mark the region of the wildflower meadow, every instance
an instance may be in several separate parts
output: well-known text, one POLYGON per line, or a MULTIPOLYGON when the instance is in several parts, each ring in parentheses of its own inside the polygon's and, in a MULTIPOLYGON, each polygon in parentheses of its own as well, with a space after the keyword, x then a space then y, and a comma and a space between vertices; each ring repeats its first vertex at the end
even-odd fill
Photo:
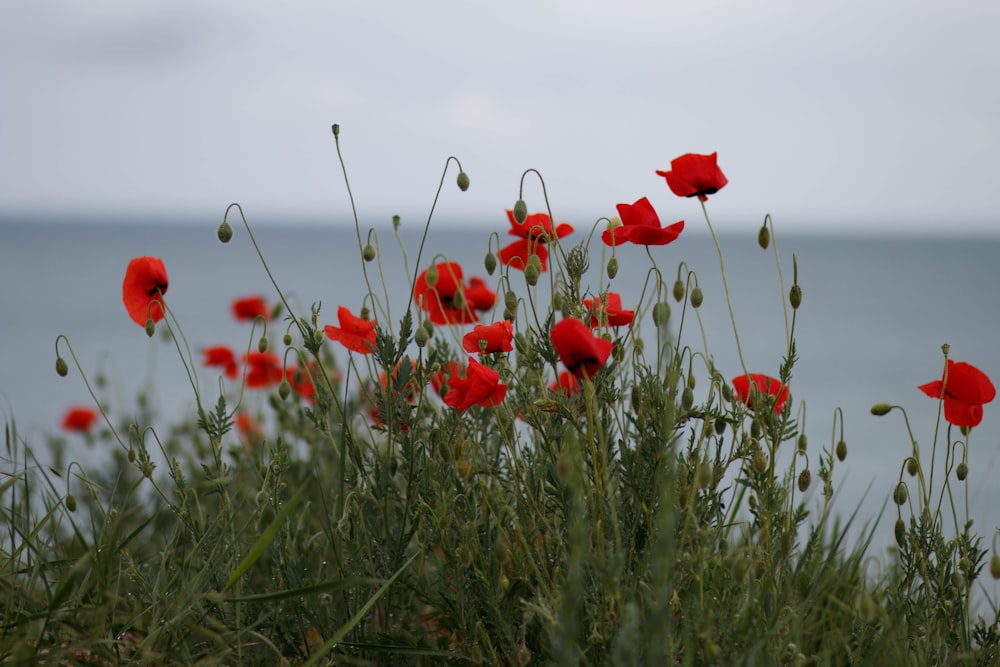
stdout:
MULTIPOLYGON (((870 412, 897 422, 906 450, 889 503, 878 517, 857 517, 856 506, 835 502, 841 464, 850 454, 842 414, 834 413, 828 440, 807 439, 803 422, 806 397, 796 394, 796 323, 809 286, 799 284, 797 260, 781 265, 776 224, 762 211, 756 236, 762 262, 771 265, 785 317, 774 325, 784 353, 762 365, 747 365, 729 292, 725 258, 710 217, 712 200, 726 195, 727 178, 716 154, 689 153, 650 167, 648 189, 668 188, 685 220, 662 220, 648 198, 607 205, 614 215, 576 224, 561 221, 541 174, 532 168, 511 184, 511 209, 489 213, 499 225, 483 237, 481 265, 462 265, 425 243, 437 209, 475 185, 456 158, 448 157, 419 247, 403 246, 395 219, 365 230, 354 213, 358 264, 336 269, 357 278, 356 299, 327 305, 319 283, 306 311, 289 299, 260 249, 245 260, 263 263, 273 285, 272 293, 231 295, 231 316, 246 326, 243 340, 187 340, 180 304, 171 302, 170 271, 151 246, 145 256, 122 257, 122 302, 137 336, 165 337, 189 379, 194 411, 176 424, 120 416, 119 407, 100 399, 66 330, 55 338, 54 372, 81 387, 93 401, 67 407, 61 428, 91 441, 100 460, 40 465, 9 420, 0 477, 0 664, 105 665, 994 665, 1000 663, 1000 609, 981 584, 1000 575, 994 526, 972 526, 967 477, 977 455, 974 436, 997 393, 985 369, 945 344, 939 352, 941 372, 919 387, 899 386, 900 398, 923 392, 922 408, 938 415, 934 433, 913 433, 901 405, 877 402, 870 412), (706 295, 684 257, 685 230, 696 225, 707 228, 718 262, 739 365, 717 368, 698 312, 706 295), (648 265, 642 292, 619 291, 615 280, 622 262, 648 265), (382 259, 404 263, 410 284, 385 284, 382 259), (893 536, 889 555, 869 549, 875 533, 893 536), (861 539, 847 539, 851 525, 865 525, 861 539)), ((216 230, 221 254, 235 235, 255 236, 240 204, 231 204, 216 230)), ((346 184, 349 162, 336 124, 332 131, 346 184)))

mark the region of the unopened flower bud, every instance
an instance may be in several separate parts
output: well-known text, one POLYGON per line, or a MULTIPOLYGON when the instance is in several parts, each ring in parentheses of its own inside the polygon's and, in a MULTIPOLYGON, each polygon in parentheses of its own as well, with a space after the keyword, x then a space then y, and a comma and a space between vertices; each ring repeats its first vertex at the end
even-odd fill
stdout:
POLYGON ((696 286, 692 290, 690 298, 691 304, 694 308, 698 308, 702 305, 703 299, 703 293, 700 287, 696 286))
POLYGON ((152 462, 146 461, 142 463, 141 468, 142 475, 147 478, 151 478, 153 472, 154 466, 152 462))
POLYGON ((266 352, 268 348, 268 342, 266 337, 262 336, 259 341, 258 346, 258 352, 262 353, 266 352))
POLYGON ((324 344, 326 339, 323 331, 316 331, 314 334, 314 342, 317 347, 324 344))
POLYGON ((798 487, 801 493, 807 491, 811 483, 811 472, 807 469, 803 469, 799 475, 798 480, 798 487))
POLYGON ((283 342, 286 347, 291 346, 293 342, 293 338, 291 334, 288 332, 286 332, 283 337, 283 342))
POLYGON ((364 246, 362 253, 362 256, 365 262, 370 262, 375 259, 376 253, 375 248, 369 243, 364 246))
POLYGON ((279 397, 283 400, 287 400, 291 392, 291 388, 287 380, 282 380, 278 388, 278 393, 279 397))
POLYGON ((361 319, 366 321, 370 321, 371 317, 371 313, 369 308, 367 306, 363 306, 361 309, 359 314, 361 319))
POLYGON ((392 218, 392 222, 394 231, 398 230, 401 222, 401 219, 399 215, 393 215, 392 218))
POLYGON ((436 284, 439 276, 437 266, 432 264, 425 272, 425 280, 427 284, 428 288, 433 288, 436 284))
POLYGON ((68 374, 68 365, 64 358, 60 357, 57 357, 56 364, 56 371, 59 376, 64 377, 68 374))
POLYGON ((664 326, 670 318, 671 310, 668 302, 664 301, 656 303, 653 307, 652 312, 653 323, 659 326, 664 326))
POLYGON ((233 238, 233 228, 227 220, 223 220, 217 228, 217 237, 221 243, 227 243, 233 238))
POLYGON ((968 472, 968 465, 964 462, 960 462, 956 468, 956 476, 959 481, 963 481, 967 478, 968 472))
POLYGON ((894 527, 894 534, 897 545, 901 548, 905 548, 905 539, 906 531, 905 524, 902 518, 898 518, 894 527))
POLYGON ((136 459, 136 454, 134 449, 130 448, 127 453, 127 459, 129 463, 134 463, 136 459))
POLYGON ((842 462, 845 460, 848 453, 848 448, 846 442, 843 440, 841 440, 837 443, 835 452, 838 460, 842 462))
POLYGON ((608 261, 606 269, 607 273, 609 279, 614 279, 618 273, 619 265, 617 258, 618 257, 612 256, 608 261))
POLYGON ((797 441, 797 449, 799 453, 806 453, 807 449, 807 436, 804 434, 800 434, 797 441))
POLYGON ((706 460, 699 465, 697 473, 697 482, 700 489, 707 489, 711 483, 712 484, 714 477, 714 473, 712 465, 706 460))
POLYGON ((770 242, 770 233, 769 229, 765 223, 760 229, 758 233, 758 239, 757 237, 758 245, 764 250, 768 249, 770 242))
POLYGON ((514 219, 519 224, 523 224, 527 217, 527 206, 523 199, 518 199, 515 204, 513 210, 514 219))
POLYGON ((893 499, 896 504, 900 506, 904 505, 908 499, 908 492, 905 483, 899 482, 895 488, 893 494, 893 499))
POLYGON ((793 284, 790 290, 789 297, 789 302, 793 309, 797 310, 801 304, 802 300, 802 292, 801 287, 797 284, 793 284))
POLYGON ((906 462, 906 469, 909 475, 912 476, 916 476, 919 470, 919 466, 915 458, 909 457, 906 462))
POLYGON ((684 282, 679 278, 674 283, 672 292, 675 299, 678 302, 683 301, 686 291, 684 282))
POLYGON ((754 468, 758 473, 762 473, 766 471, 768 466, 768 461, 767 457, 759 448, 755 454, 754 454, 752 462, 754 468))
POLYGON ((523 333, 519 332, 515 334, 513 341, 516 351, 520 354, 526 354, 529 349, 529 345, 528 341, 526 337, 523 333))
POLYGON ((434 333, 434 324, 429 319, 425 319, 422 323, 422 328, 428 333, 428 337, 432 337, 434 333))
POLYGON ((722 435, 728 425, 726 419, 723 417, 718 417, 714 422, 714 428, 717 435, 722 435))
POLYGON ((512 310, 507 308, 505 308, 503 312, 503 318, 512 322, 516 320, 517 313, 516 309, 512 310))
POLYGON ((456 181, 459 188, 463 192, 467 191, 470 185, 470 181, 469 177, 466 172, 462 171, 458 175, 456 181))
POLYGON ((414 334, 414 341, 418 347, 422 348, 426 346, 430 338, 430 336, 422 326, 417 328, 414 334))
POLYGON ((154 337, 156 328, 155 323, 152 318, 148 318, 145 325, 145 331, 148 337, 154 337))
MULTIPOLYGON (((526 267, 525 266, 524 273, 525 279, 528 285, 535 286, 539 280, 540 271, 537 264, 530 261, 526 267)), ((536 258, 536 256, 532 256, 532 260, 536 258)))
POLYGON ((686 386, 682 393, 681 402, 682 407, 686 410, 690 409, 692 407, 694 400, 694 395, 693 391, 686 386))
POLYGON ((1000 555, 994 554, 991 558, 989 567, 990 573, 993 579, 1000 579, 1000 555))
POLYGON ((751 437, 757 439, 761 438, 762 431, 762 427, 760 421, 756 419, 751 422, 751 437))
POLYGON ((734 397, 732 387, 728 384, 723 384, 721 389, 722 395, 724 400, 728 402, 732 402, 734 397))
POLYGON ((75 498, 72 494, 68 494, 65 498, 64 503, 67 510, 71 513, 76 511, 77 507, 77 502, 75 498))
POLYGON ((497 265, 497 262, 495 254, 489 251, 484 258, 484 265, 485 269, 489 275, 493 275, 497 265))
POLYGON ((892 407, 890 404, 882 402, 873 404, 870 410, 872 415, 877 416, 883 416, 887 414, 891 411, 892 407))

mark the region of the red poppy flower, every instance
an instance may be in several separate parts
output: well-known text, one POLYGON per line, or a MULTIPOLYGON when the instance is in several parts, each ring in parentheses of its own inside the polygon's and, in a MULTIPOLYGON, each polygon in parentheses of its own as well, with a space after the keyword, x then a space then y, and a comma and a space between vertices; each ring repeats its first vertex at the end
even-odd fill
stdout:
POLYGON ((616 205, 619 216, 622 222, 621 226, 606 229, 602 235, 602 240, 606 245, 615 246, 628 242, 641 245, 663 245, 673 242, 685 228, 683 219, 666 227, 661 227, 661 222, 655 210, 647 198, 643 197, 631 205, 621 203, 616 205))
POLYGON ((513 338, 513 324, 508 320, 502 320, 489 325, 476 325, 471 332, 465 335, 463 339, 463 347, 466 351, 475 353, 508 352, 513 350, 512 342, 513 338), (485 347, 480 346, 485 341, 485 347))
POLYGON ((554 325, 550 332, 550 339, 560 359, 570 372, 577 377, 592 378, 605 365, 613 346, 612 342, 595 336, 585 324, 576 318, 569 317, 562 320, 554 325))
POLYGON ((285 379, 293 390, 295 394, 311 402, 315 400, 316 392, 309 369, 298 366, 289 366, 285 372, 285 379))
POLYGON ((554 227, 549 215, 542 213, 529 214, 522 223, 517 223, 512 210, 506 210, 507 216, 511 226, 509 233, 520 238, 498 251, 497 256, 501 263, 522 270, 527 266, 530 256, 534 255, 539 258, 542 272, 547 271, 547 259, 548 253, 544 243, 555 238, 561 238, 573 232, 574 228, 570 224, 560 223, 554 227))
POLYGON ((66 431, 82 433, 88 433, 99 416, 98 412, 92 408, 84 406, 75 406, 68 409, 63 418, 61 426, 66 431))
POLYGON ((949 359, 944 378, 919 386, 919 389, 932 398, 943 399, 945 420, 956 426, 974 427, 981 423, 983 415, 982 405, 990 402, 996 397, 996 389, 986 374, 974 366, 965 362, 955 362, 949 359))
POLYGON ((164 317, 161 301, 168 288, 168 278, 162 259, 145 256, 132 259, 128 264, 123 284, 123 301, 130 318, 141 326, 145 326, 148 319, 158 322, 164 317))
POLYGON ((281 382, 283 375, 280 359, 275 353, 253 351, 243 357, 246 364, 246 373, 245 377, 246 387, 251 389, 264 388, 275 385, 281 382))
POLYGON ((590 324, 592 328, 605 324, 609 326, 631 326, 634 318, 634 310, 622 310, 622 303, 620 294, 608 291, 606 300, 602 300, 599 296, 583 301, 584 305, 591 314, 590 324))
POLYGON ((700 201, 707 201, 707 195, 714 194, 729 182, 717 165, 717 152, 707 155, 687 153, 671 161, 671 169, 667 171, 656 170, 656 174, 665 178, 669 187, 674 194, 684 197, 692 197, 697 196, 700 201))
POLYGON ((788 388, 781 383, 779 379, 763 374, 752 373, 748 375, 741 375, 733 378, 732 384, 738 398, 746 404, 749 408, 753 409, 753 393, 750 387, 751 379, 760 395, 774 397, 775 402, 774 409, 777 414, 781 413, 789 395, 788 388))
MULTIPOLYGON (((427 281, 427 270, 423 271, 417 278, 414 285, 414 297, 422 309, 428 313, 428 317, 432 323, 440 325, 451 324, 472 324, 479 321, 475 309, 484 304, 492 293, 481 279, 471 279, 477 281, 471 290, 465 286, 462 269, 458 263, 452 262, 436 263, 437 280, 432 288, 427 281), (470 301, 468 292, 474 292, 475 303, 470 301)), ((493 307, 491 302, 488 307, 493 307)))
POLYGON ((549 385, 549 389, 553 391, 558 391, 570 397, 580 392, 580 386, 576 376, 567 370, 559 372, 558 378, 549 385))
POLYGON ((447 382, 450 389, 444 397, 444 403, 463 412, 473 405, 480 405, 484 407, 490 407, 498 405, 503 401, 507 391, 507 385, 499 382, 499 373, 470 357, 464 378, 454 375, 447 382))
POLYGON ((238 366, 234 352, 228 346, 221 345, 205 348, 202 350, 203 358, 202 362, 205 367, 217 367, 221 368, 226 376, 231 379, 235 379, 238 375, 238 366))
POLYGON ((246 321, 253 320, 259 316, 266 320, 270 320, 270 310, 262 296, 258 295, 254 295, 236 299, 232 303, 232 314, 237 321, 246 321))
POLYGON ((448 389, 447 380, 453 376, 460 377, 462 372, 462 368, 458 361, 449 361, 439 370, 431 374, 430 379, 430 383, 433 389, 442 397, 446 394, 448 389))
POLYGON ((468 284, 464 288, 464 292, 466 300, 473 309, 477 311, 484 312, 493 308, 496 298, 495 292, 489 288, 485 280, 479 277, 473 276, 469 278, 468 284))
POLYGON ((234 418, 234 425, 236 429, 240 434, 243 441, 248 447, 257 443, 263 442, 265 435, 262 427, 256 419, 248 413, 244 412, 238 412, 234 418))
POLYGON ((349 309, 343 306, 338 306, 338 318, 340 327, 335 327, 327 324, 324 329, 327 337, 344 345, 348 350, 364 354, 371 354, 376 340, 375 321, 370 321, 354 316, 349 309))

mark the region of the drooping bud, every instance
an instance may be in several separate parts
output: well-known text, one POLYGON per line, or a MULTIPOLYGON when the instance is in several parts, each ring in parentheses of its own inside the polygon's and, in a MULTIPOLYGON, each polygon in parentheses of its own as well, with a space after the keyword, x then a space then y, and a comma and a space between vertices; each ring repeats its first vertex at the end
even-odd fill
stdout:
POLYGON ((672 292, 674 297, 677 302, 681 302, 684 298, 686 290, 684 282, 679 278, 674 283, 672 292))
POLYGON ((691 304, 695 309, 699 308, 703 301, 703 293, 700 287, 696 286, 692 290, 690 298, 691 304))
POLYGON ((767 250, 769 246, 770 242, 770 233, 769 229, 765 223, 759 230, 757 240, 758 244, 762 249, 767 250))
POLYGON ((233 227, 224 219, 217 228, 217 238, 224 244, 229 242, 233 236, 233 227))
POLYGON ((59 376, 64 377, 68 374, 68 365, 64 358, 60 357, 57 357, 55 368, 56 366, 56 371, 59 376))
POLYGON ((806 453, 807 449, 807 436, 804 434, 800 434, 797 441, 797 449, 799 453, 806 453))
POLYGON ((894 527, 894 534, 897 545, 901 548, 905 548, 905 539, 906 531, 905 524, 902 518, 898 518, 894 527))
POLYGON ((896 504, 900 506, 904 505, 908 499, 908 492, 905 483, 899 482, 895 488, 893 494, 893 499, 896 504))
POLYGON ((393 215, 392 218, 392 222, 394 231, 398 231, 401 221, 401 219, 399 215, 393 215))
POLYGON ((468 175, 464 171, 460 171, 458 175, 456 181, 459 188, 463 192, 467 191, 470 185, 470 180, 468 175))
POLYGON ((425 319, 422 323, 422 327, 427 333, 429 337, 432 337, 434 333, 434 324, 429 319, 425 319))
POLYGON ((670 317, 671 310, 668 302, 664 301, 656 303, 653 307, 652 312, 653 323, 659 326, 665 326, 670 317))
POLYGON ((516 309, 512 310, 507 308, 505 308, 503 312, 503 318, 512 322, 516 321, 517 313, 516 309))
POLYGON ((911 477, 916 476, 919 470, 919 466, 917 461, 913 457, 909 457, 906 462, 906 469, 908 473, 911 477))
POLYGON ((612 256, 609 260, 606 267, 607 273, 609 279, 614 279, 618 273, 619 265, 618 261, 616 256, 612 256))
POLYGON ((562 311, 562 308, 564 300, 563 293, 558 292, 553 295, 552 300, 552 307, 554 311, 562 311))
POLYGON ((258 345, 258 349, 260 353, 266 352, 268 348, 268 342, 266 337, 262 336, 259 341, 258 345))
POLYGON ((528 341, 526 337, 523 333, 519 332, 515 334, 513 341, 515 349, 518 353, 523 355, 527 353, 529 349, 529 345, 528 341))
POLYGON ((68 494, 65 498, 64 503, 68 511, 72 513, 76 511, 77 507, 77 502, 75 498, 72 494, 68 494))
POLYGON ((376 255, 375 248, 369 243, 364 246, 362 253, 362 256, 365 262, 370 262, 374 260, 376 255))
MULTIPOLYGON (((537 284, 540 274, 540 265, 538 261, 534 262, 529 260, 528 264, 524 269, 524 274, 526 282, 529 286, 534 286, 537 284)), ((537 256, 532 255, 531 260, 537 260, 537 256)))
POLYGON ((722 435, 727 427, 727 420, 723 417, 718 417, 714 422, 714 428, 717 435, 722 435))
POLYGON ((1000 555, 994 554, 991 558, 989 567, 990 573, 993 579, 1000 579, 1000 555))
POLYGON ((279 397, 283 400, 287 400, 291 392, 291 388, 287 380, 282 380, 278 388, 278 393, 279 397))
POLYGON ((495 254, 489 251, 484 258, 484 267, 488 274, 492 276, 497 266, 497 262, 495 254))
POLYGON ((793 284, 790 290, 789 297, 789 302, 793 309, 797 310, 801 304, 802 300, 802 292, 801 287, 797 284, 793 284))
POLYGON ((968 465, 964 462, 960 462, 956 468, 956 476, 959 481, 965 481, 967 477, 968 473, 968 465))
POLYGON ((755 418, 751 423, 751 437, 757 439, 761 438, 762 432, 762 428, 761 424, 759 420, 755 418))
POLYGON ((155 334, 156 327, 154 322, 152 318, 148 318, 145 327, 145 331, 148 337, 152 338, 155 334))
POLYGON ((288 332, 286 332, 283 337, 283 342, 286 347, 292 345, 293 339, 292 335, 288 332))
POLYGON ((811 472, 807 469, 803 469, 799 475, 798 480, 798 487, 801 493, 807 491, 811 483, 811 472))
POLYGON ((848 452, 848 448, 846 442, 843 440, 839 440, 836 446, 836 455, 838 460, 842 462, 845 460, 848 452))
POLYGON ((519 224, 523 224, 527 217, 527 206, 523 199, 518 199, 515 204, 513 210, 514 219, 519 224))
POLYGON ((732 402, 734 397, 732 387, 727 383, 722 385, 722 396, 726 402, 732 402))
POLYGON ((428 288, 433 288, 436 284, 439 276, 437 266, 432 264, 425 272, 425 278, 428 288))
POLYGON ((681 402, 682 407, 686 410, 688 410, 692 407, 694 400, 694 391, 687 387, 686 386, 682 393, 681 402))
POLYGON ((871 414, 875 416, 883 416, 887 414, 891 411, 893 406, 887 403, 881 402, 873 404, 870 410, 871 414))

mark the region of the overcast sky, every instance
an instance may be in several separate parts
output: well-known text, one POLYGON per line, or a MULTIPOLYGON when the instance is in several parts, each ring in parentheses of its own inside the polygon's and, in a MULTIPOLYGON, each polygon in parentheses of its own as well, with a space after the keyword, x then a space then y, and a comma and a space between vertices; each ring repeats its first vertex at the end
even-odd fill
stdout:
MULTIPOLYGON (((1000 3, 995 0, 756 0, 641 1, 551 0, 491 2, 425 0, 349 2, 225 0, 3 0, 0 11, 0 217, 33 213, 65 216, 217 220, 231 201, 239 201, 256 223, 348 220, 349 206, 329 126, 336 121, 358 207, 366 224, 378 224, 394 213, 420 222, 427 216, 447 156, 459 156, 473 183, 468 193, 457 192, 451 170, 437 214, 442 221, 504 226, 503 209, 512 205, 525 168, 541 170, 557 217, 580 225, 614 213, 614 204, 649 196, 665 223, 698 216, 696 201, 676 199, 655 172, 684 152, 715 152, 731 184, 708 202, 719 228, 742 226, 770 212, 784 229, 957 230, 1000 232, 1000 3)), ((542 209, 541 189, 529 178, 525 197, 531 210, 542 209)))

